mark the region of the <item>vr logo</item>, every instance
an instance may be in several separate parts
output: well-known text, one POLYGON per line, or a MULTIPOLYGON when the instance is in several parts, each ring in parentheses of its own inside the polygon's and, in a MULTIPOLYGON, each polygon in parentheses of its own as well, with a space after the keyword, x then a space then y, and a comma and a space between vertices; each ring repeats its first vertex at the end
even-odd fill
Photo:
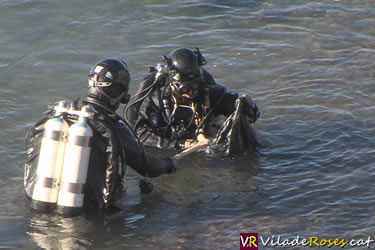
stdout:
POLYGON ((258 250, 258 233, 240 233, 240 250, 258 250))

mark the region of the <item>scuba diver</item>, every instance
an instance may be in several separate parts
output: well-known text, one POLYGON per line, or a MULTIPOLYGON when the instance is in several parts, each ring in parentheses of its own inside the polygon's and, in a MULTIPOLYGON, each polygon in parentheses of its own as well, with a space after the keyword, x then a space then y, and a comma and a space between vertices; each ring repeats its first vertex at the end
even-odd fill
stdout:
MULTIPOLYGON (((31 127, 26 138, 27 159, 25 166, 24 186, 27 197, 31 199, 31 206, 33 210, 44 212, 57 211, 60 215, 72 216, 78 214, 82 209, 103 208, 111 208, 116 201, 120 199, 124 190, 124 178, 127 164, 143 177, 154 177, 175 172, 176 168, 176 160, 170 157, 158 158, 146 153, 130 126, 115 112, 119 105, 127 103, 131 97, 128 93, 130 77, 126 62, 114 59, 105 59, 96 64, 89 73, 88 80, 89 84, 87 94, 87 100, 81 102, 64 100, 50 106, 49 109, 37 123, 31 127)), ((140 185, 141 193, 149 193, 152 189, 152 184, 141 178, 140 185)))
POLYGON ((225 87, 217 84, 211 74, 201 66, 207 63, 199 49, 178 48, 174 50, 167 56, 163 56, 163 63, 149 69, 150 74, 143 79, 136 93, 131 99, 124 110, 124 117, 133 127, 143 144, 160 148, 184 149, 195 141, 200 133, 210 138, 210 129, 214 123, 214 118, 223 114, 227 119, 216 133, 215 144, 224 144, 226 154, 231 154, 243 149, 256 148, 258 143, 251 125, 261 116, 257 106, 248 95, 241 95, 232 91, 227 91, 225 87))

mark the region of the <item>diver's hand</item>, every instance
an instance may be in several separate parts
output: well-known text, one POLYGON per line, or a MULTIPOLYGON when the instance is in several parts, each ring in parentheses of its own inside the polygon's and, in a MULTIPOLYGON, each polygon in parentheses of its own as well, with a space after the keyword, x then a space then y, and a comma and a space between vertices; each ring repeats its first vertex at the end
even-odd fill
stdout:
POLYGON ((258 108, 256 104, 251 98, 249 95, 244 95, 240 97, 244 102, 245 106, 244 107, 244 112, 247 116, 250 123, 255 123, 260 116, 260 113, 258 108))
POLYGON ((199 133, 197 137, 198 143, 202 145, 207 144, 209 143, 209 139, 202 133, 199 133))
POLYGON ((198 142, 194 141, 196 140, 191 139, 187 139, 183 145, 183 149, 185 149, 189 148, 198 142))
POLYGON ((183 148, 183 149, 187 149, 196 145, 199 144, 199 145, 204 144, 208 144, 209 140, 209 139, 204 136, 205 135, 201 133, 199 134, 198 134, 195 140, 193 139, 189 139, 185 140, 185 142, 183 148))

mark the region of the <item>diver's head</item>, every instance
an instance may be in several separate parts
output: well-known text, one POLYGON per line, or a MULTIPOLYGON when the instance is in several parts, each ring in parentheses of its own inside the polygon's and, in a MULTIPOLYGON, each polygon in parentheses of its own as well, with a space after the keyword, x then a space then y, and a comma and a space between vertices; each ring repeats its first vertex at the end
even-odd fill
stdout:
POLYGON ((202 77, 202 72, 201 65, 205 64, 205 61, 200 53, 198 48, 194 51, 187 48, 178 48, 171 52, 167 58, 168 64, 168 75, 169 75, 172 93, 176 98, 183 99, 192 100, 196 98, 198 94, 201 87, 202 77))
POLYGON ((105 106, 114 111, 116 110, 121 103, 127 103, 131 97, 128 93, 130 79, 130 75, 125 62, 121 60, 113 59, 105 59, 96 64, 91 70, 88 77, 89 88, 88 91, 88 98, 100 103, 105 106))

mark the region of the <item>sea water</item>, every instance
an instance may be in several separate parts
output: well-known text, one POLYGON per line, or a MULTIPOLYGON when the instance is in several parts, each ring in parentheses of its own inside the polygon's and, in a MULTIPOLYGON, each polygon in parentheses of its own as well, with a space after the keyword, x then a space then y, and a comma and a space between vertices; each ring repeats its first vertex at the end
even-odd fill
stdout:
MULTIPOLYGON (((1 87, 0 92, 0 248, 11 249, 240 249, 240 233, 256 233, 264 239, 271 238, 288 240, 308 238, 358 240, 375 239, 375 96, 374 74, 375 70, 375 2, 371 0, 285 0, 187 1, 165 0, 111 1, 3 0, 0 4, 1 87), (51 104, 62 99, 84 98, 87 86, 87 76, 93 64, 105 58, 116 58, 126 60, 131 74, 130 94, 134 94, 139 82, 147 73, 147 68, 161 62, 161 57, 179 47, 199 48, 209 63, 205 67, 214 77, 217 82, 231 90, 252 96, 262 112, 262 116, 254 126, 262 146, 257 153, 252 152, 232 158, 225 158, 202 152, 190 156, 179 165, 176 173, 151 180, 156 188, 150 195, 141 195, 138 186, 139 176, 130 169, 126 177, 126 193, 117 210, 68 218, 31 212, 23 190, 23 165, 26 158, 24 138, 29 128, 51 104)), ((262 248, 274 248, 270 244, 262 248)))

